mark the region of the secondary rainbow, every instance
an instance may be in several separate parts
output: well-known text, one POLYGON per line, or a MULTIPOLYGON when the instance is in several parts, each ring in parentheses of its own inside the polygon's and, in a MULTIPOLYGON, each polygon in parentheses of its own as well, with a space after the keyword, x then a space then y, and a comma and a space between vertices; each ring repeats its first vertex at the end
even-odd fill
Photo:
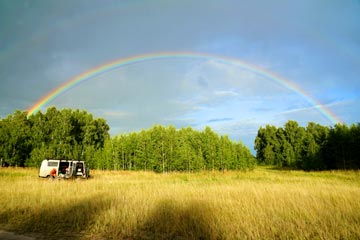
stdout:
POLYGON ((334 124, 342 121, 340 119, 322 104, 315 99, 293 82, 267 70, 263 69, 258 66, 242 61, 240 59, 204 53, 190 52, 162 52, 160 53, 156 53, 139 55, 118 59, 98 66, 71 79, 53 90, 43 97, 38 100, 33 106, 28 109, 28 116, 29 116, 38 111, 43 107, 62 94, 82 83, 95 77, 111 71, 118 68, 133 64, 144 62, 164 59, 187 58, 194 59, 213 60, 224 63, 235 65, 271 80, 274 81, 301 96, 329 120, 334 124))

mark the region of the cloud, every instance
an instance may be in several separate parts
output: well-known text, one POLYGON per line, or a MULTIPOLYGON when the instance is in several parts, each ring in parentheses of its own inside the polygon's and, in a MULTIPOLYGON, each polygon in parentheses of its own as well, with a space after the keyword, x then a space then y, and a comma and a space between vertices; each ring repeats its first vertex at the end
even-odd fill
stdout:
POLYGON ((200 87, 207 88, 208 87, 208 83, 206 79, 202 76, 200 76, 199 75, 198 80, 197 82, 200 87))
MULTIPOLYGON (((278 114, 290 114, 300 112, 305 112, 309 111, 322 109, 324 108, 328 108, 334 106, 342 105, 346 102, 341 101, 342 102, 336 102, 328 104, 322 104, 311 106, 299 108, 289 109, 278 114)), ((347 102, 349 101, 345 101, 347 102)))
POLYGON ((220 91, 216 91, 213 93, 217 96, 222 97, 235 97, 240 95, 234 90, 218 90, 220 91))
POLYGON ((224 122, 231 121, 234 119, 232 118, 214 118, 216 119, 212 119, 208 120, 208 123, 220 122, 224 122))
POLYGON ((109 117, 122 119, 127 118, 133 115, 131 113, 122 111, 117 111, 109 110, 107 111, 102 111, 102 115, 106 117, 106 118, 109 117))
POLYGON ((333 125, 333 120, 343 122, 344 120, 340 117, 335 115, 334 109, 343 108, 354 103, 352 100, 340 100, 324 104, 320 104, 312 106, 296 107, 290 108, 284 111, 277 113, 276 116, 279 117, 298 119, 304 123, 311 121, 318 122, 327 125, 333 125), (325 116, 322 112, 324 110, 327 112, 325 116), (331 116, 331 121, 329 118, 329 113, 331 116))

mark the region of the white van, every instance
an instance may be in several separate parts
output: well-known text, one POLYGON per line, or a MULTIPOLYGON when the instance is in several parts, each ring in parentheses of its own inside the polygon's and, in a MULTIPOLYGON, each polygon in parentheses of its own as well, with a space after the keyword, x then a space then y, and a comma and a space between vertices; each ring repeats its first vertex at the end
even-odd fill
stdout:
POLYGON ((70 160, 59 160, 45 159, 44 161, 43 159, 41 166, 40 165, 39 177, 43 177, 46 178, 50 177, 67 178, 75 178, 79 177, 84 178, 88 178, 89 176, 89 170, 86 165, 84 161, 70 160))

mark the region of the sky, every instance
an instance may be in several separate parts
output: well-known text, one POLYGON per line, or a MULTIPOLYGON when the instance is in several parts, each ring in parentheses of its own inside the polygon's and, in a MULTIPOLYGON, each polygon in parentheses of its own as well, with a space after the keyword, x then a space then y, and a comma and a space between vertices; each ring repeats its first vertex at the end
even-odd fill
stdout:
POLYGON ((0 118, 4 118, 18 109, 30 111, 38 101, 61 86, 84 76, 78 83, 59 92, 37 109, 45 113, 48 107, 81 109, 90 112, 96 117, 107 119, 112 136, 149 128, 156 124, 172 125, 178 128, 189 126, 201 130, 208 126, 221 135, 228 135, 233 141, 241 141, 253 151, 254 142, 258 129, 268 124, 281 127, 289 120, 296 120, 302 127, 312 121, 327 126, 333 126, 338 122, 348 124, 359 123, 360 113, 360 0, 308 0, 296 1, 274 0, 184 0, 180 1, 164 0, 14 0, 0 0, 0 118), (111 66, 106 71, 104 66, 111 66))

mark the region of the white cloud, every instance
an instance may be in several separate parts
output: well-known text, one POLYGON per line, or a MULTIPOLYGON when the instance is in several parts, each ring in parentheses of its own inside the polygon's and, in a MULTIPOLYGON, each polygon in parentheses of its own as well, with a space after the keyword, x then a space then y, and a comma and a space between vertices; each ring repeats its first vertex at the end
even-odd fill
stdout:
POLYGON ((130 117, 133 115, 129 112, 119 111, 108 110, 107 112, 106 110, 102 112, 102 115, 106 117, 106 118, 109 117, 121 119, 125 119, 130 117))
POLYGON ((214 93, 216 96, 223 97, 235 97, 240 95, 234 90, 217 90, 219 91, 215 91, 214 93))

